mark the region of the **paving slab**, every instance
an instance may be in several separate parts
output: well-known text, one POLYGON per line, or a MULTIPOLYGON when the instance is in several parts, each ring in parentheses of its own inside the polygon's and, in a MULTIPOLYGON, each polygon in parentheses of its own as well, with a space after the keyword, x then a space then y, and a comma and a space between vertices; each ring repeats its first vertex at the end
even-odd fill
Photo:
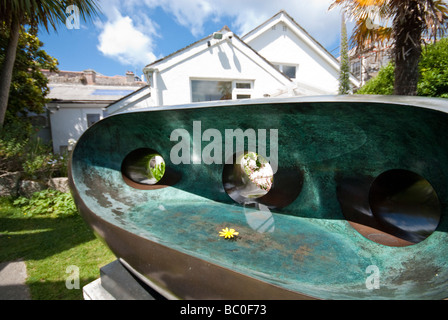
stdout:
POLYGON ((25 261, 16 261, 6 262, 0 263, 0 300, 31 300, 30 292, 28 287, 26 284, 27 273, 25 261))

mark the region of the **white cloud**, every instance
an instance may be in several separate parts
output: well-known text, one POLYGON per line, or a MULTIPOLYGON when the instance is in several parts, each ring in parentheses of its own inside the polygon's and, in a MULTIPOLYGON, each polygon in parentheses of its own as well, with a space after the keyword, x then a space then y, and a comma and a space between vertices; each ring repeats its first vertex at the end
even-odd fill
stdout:
POLYGON ((157 0, 144 0, 145 4, 153 8, 158 5, 167 12, 172 14, 178 23, 190 29, 191 33, 197 37, 203 34, 203 26, 209 20, 230 19, 233 21, 230 27, 241 36, 251 30, 281 10, 285 10, 301 25, 313 36, 326 43, 330 43, 339 37, 340 23, 339 10, 327 11, 333 0, 316 0, 312 1, 306 0, 278 0, 274 1, 260 0, 157 0))
POLYGON ((188 28, 195 37, 199 37, 204 35, 204 26, 208 21, 231 20, 232 22, 230 26, 237 34, 243 35, 281 10, 285 10, 301 25, 312 34, 321 35, 324 39, 336 36, 338 37, 340 22, 339 10, 328 11, 329 6, 335 0, 297 0, 293 1, 289 0, 278 0, 274 1, 268 0, 127 0, 123 6, 128 10, 134 10, 138 7, 142 11, 148 11, 158 7, 162 8, 165 12, 173 16, 176 22, 180 25, 188 28))
POLYGON ((103 2, 102 11, 107 21, 97 21, 96 26, 101 30, 98 39, 99 43, 97 49, 106 56, 114 59, 126 66, 139 67, 143 66, 157 59, 154 53, 154 39, 158 37, 157 32, 157 25, 151 20, 144 15, 133 16, 133 18, 127 15, 122 15, 122 9, 117 1, 107 1, 107 3, 103 2))
POLYGON ((203 32, 203 26, 207 20, 213 20, 220 8, 221 4, 212 0, 142 0, 138 2, 145 5, 148 8, 161 7, 166 12, 173 15, 177 23, 189 29, 190 31, 195 37, 199 37, 203 32))
POLYGON ((106 56, 114 58, 124 65, 130 65, 137 66, 147 64, 147 63, 156 59, 156 57, 153 53, 153 43, 152 39, 137 29, 129 16, 121 16, 112 21, 107 22, 103 25, 103 29, 99 37, 99 42, 98 49, 106 56))
POLYGON ((225 21, 233 31, 242 36, 281 10, 285 10, 303 27, 314 37, 326 47, 339 41, 340 27, 340 19, 339 10, 328 12, 329 7, 333 0, 294 0, 278 0, 274 1, 262 0, 131 0, 124 1, 114 0, 102 0, 102 10, 106 18, 106 22, 98 22, 97 26, 100 30, 98 49, 105 55, 113 58, 125 65, 142 66, 152 62, 156 59, 157 43, 163 33, 156 24, 157 16, 151 16, 157 7, 163 9, 178 24, 188 29, 195 38, 205 36, 204 26, 210 21, 216 22, 225 21))

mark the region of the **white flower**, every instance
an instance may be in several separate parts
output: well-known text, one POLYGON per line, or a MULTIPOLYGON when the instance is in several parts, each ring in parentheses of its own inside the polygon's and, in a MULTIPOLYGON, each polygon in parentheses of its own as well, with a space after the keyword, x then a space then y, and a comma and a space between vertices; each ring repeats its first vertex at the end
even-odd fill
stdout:
POLYGON ((250 180, 254 183, 260 188, 269 191, 272 185, 273 181, 273 172, 271 167, 268 163, 264 163, 263 159, 256 154, 252 152, 245 155, 241 160, 241 165, 244 171, 248 176, 250 180), (257 159, 259 164, 257 166, 257 159))

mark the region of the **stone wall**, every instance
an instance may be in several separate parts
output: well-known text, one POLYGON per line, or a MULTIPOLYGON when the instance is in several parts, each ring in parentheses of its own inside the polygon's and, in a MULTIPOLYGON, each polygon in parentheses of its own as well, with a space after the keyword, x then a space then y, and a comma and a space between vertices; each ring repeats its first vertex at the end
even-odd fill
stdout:
POLYGON ((134 73, 129 71, 123 76, 119 75, 111 76, 107 76, 96 73, 94 70, 89 69, 82 71, 67 71, 51 72, 47 70, 41 70, 46 76, 51 84, 68 84, 91 85, 118 86, 127 86, 131 85, 134 86, 141 87, 146 85, 146 83, 137 77, 134 73))
POLYGON ((10 196, 15 197, 20 196, 31 197, 34 192, 38 192, 47 189, 51 189, 60 191, 66 193, 70 192, 68 184, 68 178, 62 177, 52 178, 47 181, 42 181, 22 180, 20 172, 8 172, 0 174, 0 196, 10 196))

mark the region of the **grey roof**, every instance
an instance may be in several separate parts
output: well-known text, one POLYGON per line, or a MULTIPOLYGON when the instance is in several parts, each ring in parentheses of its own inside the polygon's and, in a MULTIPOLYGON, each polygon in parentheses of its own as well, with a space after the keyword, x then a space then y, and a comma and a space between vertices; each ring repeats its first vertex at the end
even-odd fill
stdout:
POLYGON ((98 102, 111 103, 131 94, 142 87, 138 86, 112 86, 88 85, 66 84, 53 84, 49 83, 50 92, 47 97, 53 101, 64 102, 98 102))

